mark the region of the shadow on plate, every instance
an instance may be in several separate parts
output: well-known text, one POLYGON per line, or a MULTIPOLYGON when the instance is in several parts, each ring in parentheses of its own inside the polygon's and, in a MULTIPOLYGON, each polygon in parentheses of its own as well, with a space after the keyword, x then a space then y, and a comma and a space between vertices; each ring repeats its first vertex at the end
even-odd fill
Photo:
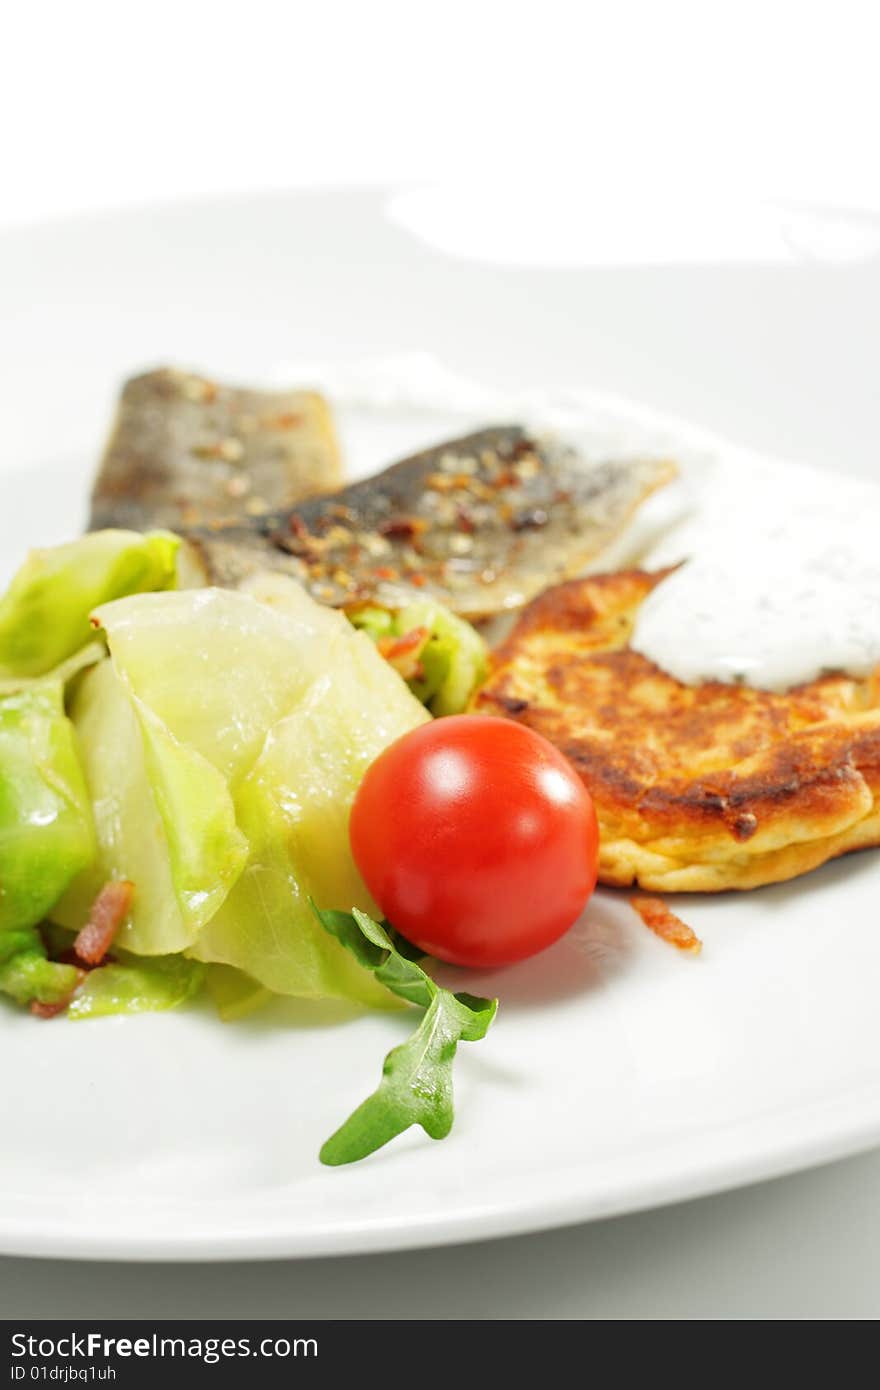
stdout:
POLYGON ((837 893, 845 885, 872 873, 877 874, 880 857, 875 846, 851 851, 818 867, 806 874, 785 882, 766 886, 758 891, 763 903, 772 908, 786 907, 797 899, 798 895, 808 892, 837 893))
POLYGON ((635 951, 630 910, 623 895, 600 890, 591 900, 579 921, 559 942, 536 956, 502 969, 478 972, 439 965, 435 972, 438 980, 448 988, 499 997, 506 1012, 554 1005, 574 997, 587 994, 625 971, 635 951))
POLYGON ((319 1000, 278 997, 271 999, 251 1013, 239 1018, 221 1021, 213 1004, 207 999, 200 1000, 196 1005, 212 1017, 215 1022, 226 1028, 232 1028, 243 1037, 257 1037, 285 1030, 309 1030, 336 1027, 364 1016, 364 1010, 357 1005, 343 1000, 325 999, 319 1000))
MULTIPOLYGON (((499 998, 506 1012, 550 1006, 587 993, 624 972, 635 951, 632 916, 624 895, 600 890, 591 900, 581 919, 558 943, 538 955, 510 967, 487 971, 474 971, 430 961, 429 971, 445 988, 499 998)), ((225 1024, 243 1035, 259 1036, 283 1029, 312 1029, 338 1026, 364 1018, 364 1010, 355 1004, 337 1000, 275 999, 248 1015, 225 1024)), ((389 1009, 388 1019, 401 1018, 401 1036, 411 1031, 411 1011, 389 1009)), ((206 1000, 201 1006, 213 1014, 213 1006, 206 1000)))

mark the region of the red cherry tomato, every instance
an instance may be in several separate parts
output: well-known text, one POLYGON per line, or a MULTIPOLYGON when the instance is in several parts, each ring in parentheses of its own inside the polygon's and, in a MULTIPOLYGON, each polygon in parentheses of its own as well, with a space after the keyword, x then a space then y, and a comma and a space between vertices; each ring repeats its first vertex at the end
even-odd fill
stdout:
POLYGON ((456 964, 481 967, 504 964, 530 956, 555 942, 576 920, 597 883, 598 827, 591 797, 566 759, 546 740, 521 724, 497 718, 464 715, 443 718, 409 732, 384 751, 368 769, 354 801, 349 831, 354 858, 371 893, 392 925, 429 955, 456 964))

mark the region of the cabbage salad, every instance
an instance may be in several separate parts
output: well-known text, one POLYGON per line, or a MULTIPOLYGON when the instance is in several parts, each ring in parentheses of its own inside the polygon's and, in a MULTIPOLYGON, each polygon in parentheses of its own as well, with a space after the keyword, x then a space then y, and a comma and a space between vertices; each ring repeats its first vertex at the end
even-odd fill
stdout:
MULTIPOLYGON (((316 602, 292 579, 266 572, 235 590, 178 588, 178 537, 109 530, 30 555, 0 602, 0 992, 44 1018, 61 1012, 73 1019, 173 1008, 207 987, 224 1018, 238 1016, 275 995, 342 999, 377 1008, 399 1007, 401 998, 447 1018, 447 1064, 458 1038, 483 1036, 495 1004, 441 991, 380 916, 357 871, 349 846, 347 816, 366 767, 395 739, 433 716, 461 711, 484 671, 485 645, 471 626, 431 601, 396 613, 369 605, 347 616, 316 602)), ((398 1104, 393 1116, 360 1118, 357 1137, 324 1155, 329 1163, 360 1156, 401 1128, 398 1104)), ((413 1120, 439 1135, 451 1115, 451 1088, 436 1117, 413 1112, 413 1120)))

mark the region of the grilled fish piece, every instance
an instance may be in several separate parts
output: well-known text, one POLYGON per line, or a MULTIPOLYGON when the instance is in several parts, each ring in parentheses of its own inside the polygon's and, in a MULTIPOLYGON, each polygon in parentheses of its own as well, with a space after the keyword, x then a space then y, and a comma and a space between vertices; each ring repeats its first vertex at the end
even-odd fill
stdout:
POLYGON ((516 425, 488 429, 427 450, 332 495, 313 498, 288 510, 253 520, 252 524, 187 533, 208 584, 235 585, 256 569, 279 569, 302 581, 316 599, 338 607, 372 601, 394 608, 432 596, 463 616, 477 620, 519 606, 553 582, 583 570, 619 534, 643 498, 675 476, 674 465, 658 460, 612 461, 589 465, 571 446, 532 436, 516 425))
POLYGON ((193 526, 250 522, 255 517, 282 509, 311 494, 329 491, 341 481, 341 464, 329 409, 321 395, 308 392, 266 392, 229 387, 184 371, 164 367, 126 382, 92 495, 90 529, 113 527, 132 529, 168 528, 180 531, 193 526))

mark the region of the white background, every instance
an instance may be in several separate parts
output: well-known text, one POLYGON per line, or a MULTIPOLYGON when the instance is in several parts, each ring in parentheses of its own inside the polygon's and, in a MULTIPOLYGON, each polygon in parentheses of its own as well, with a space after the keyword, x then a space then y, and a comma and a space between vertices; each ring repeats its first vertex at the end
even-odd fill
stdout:
MULTIPOLYGON (((857 209, 880 208, 880 114, 871 3, 603 4, 545 3, 345 4, 154 2, 147 6, 82 0, 75 5, 31 3, 3 23, 0 86, 0 223, 28 222, 89 209, 192 194, 363 182, 490 179, 513 226, 547 179, 594 180, 614 199, 640 205, 645 222, 662 224, 681 200, 753 195, 857 209)), ((876 1317, 880 1309, 880 1156, 869 1156, 713 1200, 569 1231, 457 1250, 278 1265, 149 1270, 0 1260, 0 1316, 188 1316, 876 1317)))
POLYGON ((871 0, 663 0, 663 4, 577 0, 445 0, 441 6, 380 0, 359 4, 330 0, 152 0, 148 5, 90 0, 69 4, 30 0, 3 21, 0 107, 3 171, 0 203, 3 219, 28 219, 89 207, 212 191, 484 175, 507 183, 514 220, 536 178, 598 179, 614 188, 646 190, 645 216, 660 220, 675 190, 741 189, 770 196, 860 206, 880 203, 875 7, 871 0))

